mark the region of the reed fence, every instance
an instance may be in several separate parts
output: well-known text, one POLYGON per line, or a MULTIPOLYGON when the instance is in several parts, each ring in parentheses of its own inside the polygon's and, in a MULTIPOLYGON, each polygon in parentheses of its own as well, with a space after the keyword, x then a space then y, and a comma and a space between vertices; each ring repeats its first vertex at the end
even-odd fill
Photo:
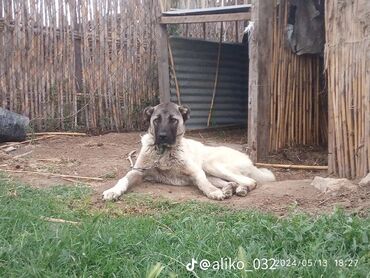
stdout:
POLYGON ((326 36, 325 63, 328 79, 329 103, 329 171, 342 177, 356 178, 366 175, 370 169, 370 42, 370 2, 365 0, 350 1, 327 0, 326 5, 326 36))
POLYGON ((270 119, 270 152, 287 146, 300 145, 326 145, 328 138, 327 125, 327 95, 325 92, 323 84, 323 71, 322 62, 318 56, 308 55, 304 55, 300 56, 293 54, 288 45, 286 38, 286 28, 288 20, 288 0, 272 1, 276 8, 274 18, 273 35, 272 44, 271 75, 269 86, 271 94, 270 119))
POLYGON ((155 50, 155 31, 157 0, 132 1, 128 0, 111 0, 107 1, 89 0, 34 0, 30 1, 16 0, 0 0, 0 105, 11 110, 29 116, 33 125, 36 130, 53 130, 84 129, 116 130, 141 128, 141 111, 144 106, 158 101, 157 69, 155 50))
MULTIPOLYGON (((71 130, 75 129, 94 130, 126 130, 139 129, 143 127, 141 112, 144 106, 158 102, 158 84, 155 45, 158 0, 143 0, 139 1, 123 0, 100 1, 96 0, 0 0, 0 76, 0 106, 30 117, 34 130, 71 130)), ((189 24, 172 28, 173 34, 190 37, 219 38, 220 24, 210 23, 205 25, 189 24)), ((193 1, 184 0, 175 2, 167 1, 163 4, 169 8, 190 8, 240 4, 247 3, 247 0, 223 0, 193 1)), ((225 40, 241 40, 244 26, 239 23, 224 23, 227 28, 223 34, 225 40)))

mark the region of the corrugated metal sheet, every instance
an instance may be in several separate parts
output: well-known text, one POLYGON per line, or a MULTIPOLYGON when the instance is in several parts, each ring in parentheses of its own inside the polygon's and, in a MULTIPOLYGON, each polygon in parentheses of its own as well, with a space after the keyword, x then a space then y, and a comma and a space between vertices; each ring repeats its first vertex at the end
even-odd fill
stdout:
MULTIPOLYGON (((219 43, 200 40, 188 39, 171 37, 170 41, 181 98, 182 103, 190 106, 191 110, 191 116, 187 124, 188 129, 193 129, 206 128, 209 110, 210 108, 216 72, 217 60, 219 43)), ((246 125, 247 120, 248 78, 248 51, 246 46, 240 44, 222 43, 218 83, 211 123, 213 127, 217 126, 232 125, 246 125)), ((174 79, 171 71, 171 84, 170 89, 171 97, 171 101, 177 102, 176 89, 174 79)))

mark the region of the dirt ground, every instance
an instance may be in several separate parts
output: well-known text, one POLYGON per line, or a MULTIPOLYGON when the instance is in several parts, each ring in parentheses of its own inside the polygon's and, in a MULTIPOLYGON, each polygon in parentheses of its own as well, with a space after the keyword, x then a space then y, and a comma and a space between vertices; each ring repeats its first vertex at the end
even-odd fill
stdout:
MULTIPOLYGON (((0 153, 0 169, 33 171, 103 178, 103 182, 87 182, 94 189, 95 195, 92 201, 93 205, 100 206, 102 202, 101 193, 110 187, 129 170, 130 166, 127 156, 129 152, 140 147, 140 135, 145 133, 112 133, 100 136, 80 137, 59 136, 39 141, 31 145, 22 145, 8 154, 0 153)), ((251 208, 271 212, 278 215, 284 215, 289 212, 297 210, 314 214, 332 211, 336 205, 359 214, 368 214, 370 206, 370 188, 359 188, 356 192, 344 191, 338 192, 336 196, 329 196, 322 193, 309 184, 315 176, 327 177, 327 173, 323 171, 315 171, 272 169, 279 181, 259 186, 245 197, 234 196, 230 199, 219 202, 207 199, 197 188, 191 186, 179 187, 161 184, 146 183, 131 188, 130 192, 149 194, 155 198, 165 198, 176 201, 194 200, 217 203, 237 209, 251 208)), ((325 148, 306 148, 287 149, 271 155, 266 161, 273 163, 327 165, 325 148)), ((213 131, 195 131, 188 133, 186 137, 191 137, 209 145, 225 145, 246 152, 247 135, 245 130, 233 130, 229 131, 215 130, 213 131)), ((73 184, 73 180, 20 173, 9 173, 22 181, 35 187, 55 186, 57 184, 73 184)), ((118 204, 124 205, 124 196, 118 204)))

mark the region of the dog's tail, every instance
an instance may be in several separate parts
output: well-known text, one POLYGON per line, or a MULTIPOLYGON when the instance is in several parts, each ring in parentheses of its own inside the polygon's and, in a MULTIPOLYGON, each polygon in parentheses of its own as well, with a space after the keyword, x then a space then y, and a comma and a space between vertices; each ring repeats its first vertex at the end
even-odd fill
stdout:
POLYGON ((251 172, 249 174, 251 178, 257 181, 257 183, 262 183, 275 181, 276 179, 273 173, 269 170, 265 168, 258 168, 254 166, 251 172))

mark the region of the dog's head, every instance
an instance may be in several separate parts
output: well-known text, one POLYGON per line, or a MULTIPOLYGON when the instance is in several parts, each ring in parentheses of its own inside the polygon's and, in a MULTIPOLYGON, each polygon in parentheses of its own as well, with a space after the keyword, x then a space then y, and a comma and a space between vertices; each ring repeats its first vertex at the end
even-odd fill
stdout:
POLYGON ((160 104, 154 107, 150 106, 144 109, 144 116, 146 120, 150 122, 149 128, 148 132, 154 136, 155 140, 155 145, 159 147, 161 150, 165 150, 165 148, 170 147, 176 144, 177 139, 182 136, 185 132, 185 121, 189 118, 190 114, 190 109, 187 105, 180 106, 174 103, 169 102, 160 104))

